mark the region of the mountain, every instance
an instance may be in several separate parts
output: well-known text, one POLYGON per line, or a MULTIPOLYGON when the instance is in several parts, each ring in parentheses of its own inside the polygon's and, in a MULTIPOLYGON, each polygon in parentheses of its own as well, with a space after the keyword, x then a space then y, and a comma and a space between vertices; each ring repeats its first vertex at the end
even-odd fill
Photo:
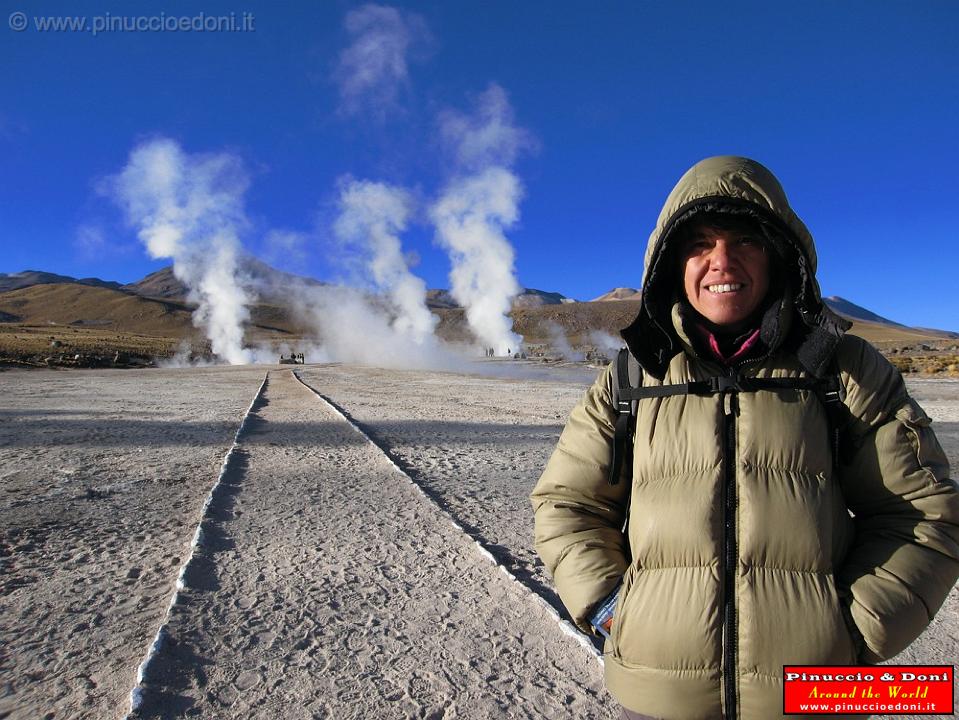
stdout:
MULTIPOLYGON (((240 260, 239 266, 240 272, 257 292, 260 301, 268 303, 283 303, 288 296, 290 287, 320 287, 328 284, 314 279, 278 270, 249 255, 240 260)), ((148 275, 139 281, 122 286, 123 290, 145 297, 183 301, 187 299, 188 291, 186 285, 175 276, 171 265, 148 275)))
POLYGON ((822 298, 826 305, 836 312, 850 319, 875 323, 881 323, 901 327, 905 327, 904 325, 887 319, 847 300, 838 296, 831 296, 822 298))
MULTIPOLYGON (((573 303, 578 302, 559 293, 529 288, 524 288, 513 300, 512 305, 513 309, 540 307, 546 305, 555 305, 573 303)), ((461 308, 461 306, 453 297, 450 291, 445 289, 429 289, 427 293, 426 301, 427 307, 433 310, 461 308)))
POLYGON ((107 288, 116 290, 122 288, 119 283, 111 281, 104 281, 97 278, 88 278, 78 279, 68 276, 40 271, 26 270, 18 273, 0 273, 0 293, 41 284, 61 284, 65 283, 107 288))
POLYGON ((0 294, 0 313, 17 317, 19 323, 37 325, 58 325, 101 328, 107 330, 159 336, 187 336, 193 332, 192 309, 181 304, 151 300, 110 288, 90 286, 72 282, 55 284, 39 284, 10 291, 0 294))
POLYGON ((122 286, 123 290, 148 298, 173 299, 184 300, 187 294, 187 287, 174 276, 171 265, 146 276, 139 281, 122 286))
POLYGON ((448 309, 461 307, 453 298, 449 290, 443 289, 428 289, 426 295, 426 304, 428 308, 432 310, 437 309, 448 309))
POLYGON ((637 289, 625 287, 618 287, 592 300, 591 302, 600 302, 624 300, 636 300, 640 299, 641 292, 637 289))
POLYGON ((512 305, 514 309, 541 307, 545 305, 558 305, 571 303, 575 303, 576 301, 556 292, 552 292, 529 288, 524 288, 522 292, 514 298, 512 305))

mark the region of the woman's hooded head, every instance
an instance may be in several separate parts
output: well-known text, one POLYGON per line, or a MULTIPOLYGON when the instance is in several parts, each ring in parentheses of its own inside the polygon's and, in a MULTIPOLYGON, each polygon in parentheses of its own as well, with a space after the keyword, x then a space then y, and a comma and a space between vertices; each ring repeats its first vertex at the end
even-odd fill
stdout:
POLYGON ((773 350, 783 347, 790 330, 798 360, 815 376, 825 372, 836 342, 849 325, 824 306, 815 276, 817 255, 811 234, 791 208, 782 187, 770 171, 757 162, 743 157, 721 156, 704 159, 685 173, 669 195, 647 244, 643 280, 642 307, 636 320, 621 334, 647 372, 661 378, 671 357, 682 350, 671 320, 676 303, 689 304, 698 312, 709 307, 691 302, 680 270, 691 233, 704 227, 732 228, 738 231, 754 232, 768 259, 768 287, 755 306, 756 315, 748 319, 761 326, 763 342, 773 350), (799 323, 791 323, 794 314, 799 317, 799 323))

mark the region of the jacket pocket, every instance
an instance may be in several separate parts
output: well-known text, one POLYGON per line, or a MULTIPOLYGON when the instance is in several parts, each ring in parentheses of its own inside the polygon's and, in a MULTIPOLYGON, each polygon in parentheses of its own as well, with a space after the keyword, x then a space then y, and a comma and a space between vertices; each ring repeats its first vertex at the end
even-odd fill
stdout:
POLYGON ((620 658, 619 642, 621 622, 624 616, 627 598, 633 585, 636 573, 634 564, 630 564, 626 571, 616 604, 613 616, 613 620, 610 637, 607 643, 607 648, 606 652, 615 658, 620 658))
POLYGON ((858 663, 863 651, 865 644, 864 638, 857 626, 851 611, 852 598, 848 591, 842 590, 836 585, 834 576, 832 574, 829 579, 836 596, 839 611, 846 631, 853 649, 854 657, 854 662, 858 663))

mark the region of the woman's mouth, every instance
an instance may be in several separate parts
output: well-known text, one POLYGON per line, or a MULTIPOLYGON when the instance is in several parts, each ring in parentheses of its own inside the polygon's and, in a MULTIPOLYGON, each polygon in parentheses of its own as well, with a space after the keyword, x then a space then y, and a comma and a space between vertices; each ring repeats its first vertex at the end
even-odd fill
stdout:
POLYGON ((726 283, 722 284, 718 284, 705 286, 708 292, 716 294, 722 294, 739 290, 743 288, 745 284, 739 283, 726 283))

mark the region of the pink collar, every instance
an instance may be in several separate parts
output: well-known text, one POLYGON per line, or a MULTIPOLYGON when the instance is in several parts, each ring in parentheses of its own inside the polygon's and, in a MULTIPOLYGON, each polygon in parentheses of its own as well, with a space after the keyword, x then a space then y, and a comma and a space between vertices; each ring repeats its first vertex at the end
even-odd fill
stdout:
POLYGON ((735 351, 728 357, 724 356, 720 349, 719 344, 714 334, 703 326, 697 323, 696 327, 707 344, 709 349, 716 358, 725 365, 730 365, 748 355, 750 351, 754 348, 759 340, 760 331, 759 327, 747 335, 735 351))

